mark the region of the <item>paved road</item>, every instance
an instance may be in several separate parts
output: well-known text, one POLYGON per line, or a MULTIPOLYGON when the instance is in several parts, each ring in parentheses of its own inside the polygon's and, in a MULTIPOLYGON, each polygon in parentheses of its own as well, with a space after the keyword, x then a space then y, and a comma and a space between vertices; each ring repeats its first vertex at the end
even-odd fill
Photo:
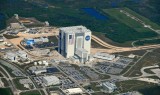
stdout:
POLYGON ((160 48, 160 44, 154 45, 143 46, 133 47, 120 47, 111 45, 103 41, 99 38, 93 35, 92 34, 92 39, 100 45, 102 45, 102 46, 107 48, 105 49, 103 49, 91 48, 91 52, 94 54, 98 52, 105 52, 110 53, 123 52, 130 51, 143 50, 156 48, 160 48))
POLYGON ((10 75, 6 69, 1 66, 0 65, 0 69, 1 67, 5 73, 6 73, 9 78, 8 77, 8 82, 11 87, 12 92, 16 95, 18 92, 18 91, 13 81, 13 79, 10 75))

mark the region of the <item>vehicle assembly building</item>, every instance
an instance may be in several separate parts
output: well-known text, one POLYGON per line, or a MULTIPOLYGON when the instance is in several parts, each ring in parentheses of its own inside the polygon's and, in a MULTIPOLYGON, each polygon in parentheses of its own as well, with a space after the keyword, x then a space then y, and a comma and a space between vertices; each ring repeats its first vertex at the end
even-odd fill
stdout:
POLYGON ((60 28, 59 37, 59 53, 63 55, 64 57, 69 58, 74 56, 78 56, 81 63, 83 63, 87 61, 88 59, 88 55, 90 54, 91 42, 91 31, 85 27, 83 26, 74 26, 70 27, 64 27, 60 28))

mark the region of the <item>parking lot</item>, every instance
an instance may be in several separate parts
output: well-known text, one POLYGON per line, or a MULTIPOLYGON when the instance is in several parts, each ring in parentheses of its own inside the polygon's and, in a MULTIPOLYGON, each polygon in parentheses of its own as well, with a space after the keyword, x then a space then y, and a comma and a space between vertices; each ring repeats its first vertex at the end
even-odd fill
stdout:
POLYGON ((113 74, 119 74, 127 65, 133 61, 133 59, 128 58, 124 57, 120 57, 117 61, 113 62, 97 62, 99 63, 94 66, 96 70, 102 73, 113 74))
POLYGON ((74 67, 69 64, 65 63, 60 63, 59 66, 68 76, 72 78, 76 81, 77 81, 77 83, 81 84, 85 83, 89 81, 89 79, 80 72, 74 67))
POLYGON ((80 70, 86 74, 91 80, 99 80, 99 75, 92 70, 90 69, 92 68, 86 67, 80 67, 80 70))

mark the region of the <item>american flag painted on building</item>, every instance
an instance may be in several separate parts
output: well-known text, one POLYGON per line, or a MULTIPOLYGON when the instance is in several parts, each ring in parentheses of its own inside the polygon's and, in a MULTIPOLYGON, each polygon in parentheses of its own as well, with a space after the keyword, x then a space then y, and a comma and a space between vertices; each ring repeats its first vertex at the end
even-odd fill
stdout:
POLYGON ((69 43, 70 45, 74 44, 74 35, 69 35, 69 43))

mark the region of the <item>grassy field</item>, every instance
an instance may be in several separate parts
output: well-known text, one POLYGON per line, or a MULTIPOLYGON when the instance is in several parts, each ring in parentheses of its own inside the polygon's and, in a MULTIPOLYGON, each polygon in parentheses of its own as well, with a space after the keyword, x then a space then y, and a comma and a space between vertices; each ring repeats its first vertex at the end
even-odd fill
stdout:
MULTIPOLYGON (((104 9, 103 11, 107 13, 109 15, 113 17, 117 20, 123 23, 139 32, 152 32, 150 29, 146 28, 140 23, 130 17, 129 17, 125 14, 119 11, 122 10, 123 10, 129 13, 129 14, 132 13, 132 15, 136 17, 139 18, 139 16, 138 14, 127 8, 113 8, 111 9, 104 9), (138 17, 136 16, 138 15, 138 17)), ((151 20, 148 24, 150 24, 148 25, 152 24, 151 20)), ((160 28, 157 24, 158 30, 160 28)), ((141 16, 140 16, 141 18, 145 18, 141 16)), ((143 21, 146 22, 146 21, 147 20, 143 21)))
POLYGON ((151 40, 143 40, 137 41, 133 44, 136 46, 151 45, 156 44, 160 44, 160 39, 153 39, 151 40))
POLYGON ((103 88, 98 86, 97 87, 97 83, 92 83, 88 86, 83 87, 86 89, 91 89, 95 91, 99 91, 103 88))
POLYGON ((117 53, 115 53, 119 55, 130 56, 128 55, 133 54, 139 56, 143 56, 145 54, 146 50, 139 50, 135 51, 130 51, 117 53))
POLYGON ((35 90, 31 91, 25 92, 20 93, 20 95, 41 95, 39 91, 35 90))
MULTIPOLYGON (((109 39, 118 43, 125 43, 139 39, 141 39, 155 36, 157 35, 152 32, 150 32, 146 34, 145 32, 139 33, 130 27, 119 21, 110 16, 105 14, 101 9, 112 8, 112 2, 110 1, 102 1, 100 2, 97 0, 88 1, 84 0, 71 0, 73 1, 66 0, 62 2, 55 0, 40 0, 36 1, 30 0, 26 0, 29 2, 26 2, 22 0, 15 0, 14 2, 11 0, 3 0, 5 1, 1 1, 0 0, 2 9, 6 9, 4 10, 0 10, 0 12, 4 14, 7 20, 11 17, 16 13, 23 17, 34 17, 39 20, 43 22, 45 21, 49 21, 50 25, 56 26, 59 27, 64 26, 83 25, 90 29, 94 32, 100 32, 105 34, 105 36, 109 38, 109 39), (92 8, 99 12, 100 14, 104 15, 108 19, 102 20, 97 19, 93 16, 88 14, 81 9, 84 8, 92 8), (45 7, 42 4, 46 4, 45 7)), ((118 3, 117 7, 121 7, 121 6, 124 2, 126 6, 129 2, 123 1, 121 2, 116 2, 118 3)), ((134 2, 130 2, 134 5, 136 3, 134 2)))
POLYGON ((130 10, 132 9, 126 8, 114 8, 110 9, 104 9, 104 13, 105 12, 110 15, 112 16, 123 23, 131 27, 140 32, 150 31, 148 30, 150 29, 146 29, 143 25, 136 21, 132 19, 130 18, 132 17, 129 17, 125 14, 120 12, 120 10, 122 10, 139 19, 145 23, 145 24, 149 25, 156 30, 159 30, 160 28, 160 26, 157 24, 153 22, 147 18, 141 15, 140 15, 134 11, 130 10))
POLYGON ((129 81, 125 81, 117 82, 116 84, 120 91, 121 92, 134 91, 139 90, 143 88, 148 88, 156 86, 157 85, 146 82, 135 80, 127 80, 129 81))
POLYGON ((10 88, 0 88, 0 95, 13 95, 13 93, 12 93, 10 88))
POLYGON ((17 89, 22 90, 28 90, 28 88, 25 88, 23 84, 20 84, 19 80, 23 78, 18 78, 13 80, 15 84, 17 89))
POLYGON ((5 87, 8 87, 9 85, 8 81, 6 80, 8 79, 2 78, 1 77, 2 82, 3 82, 5 87))
POLYGON ((140 70, 142 67, 151 66, 160 62, 160 57, 159 59, 160 53, 154 52, 150 52, 148 53, 137 63, 135 63, 137 64, 133 66, 128 73, 127 73, 123 76, 135 77, 136 76, 140 76, 142 74, 140 70))
POLYGON ((149 25, 153 28, 157 30, 159 30, 160 28, 160 26, 157 24, 153 22, 149 19, 143 16, 138 14, 134 11, 133 11, 128 8, 124 8, 122 9, 134 16, 138 18, 144 22, 145 22, 145 24, 149 25))
MULTIPOLYGON (((127 33, 129 38, 131 37, 129 36, 136 38, 134 39, 144 38, 151 37, 155 37, 156 35, 157 34, 153 31, 147 28, 146 28, 140 23, 127 16, 127 15, 121 12, 120 11, 120 10, 124 10, 130 14, 136 17, 137 18, 141 19, 143 21, 147 24, 151 25, 154 29, 160 29, 160 26, 152 22, 148 19, 142 16, 141 16, 135 12, 127 8, 112 8, 110 9, 104 9, 103 11, 112 17, 124 24, 128 26, 129 27, 130 27, 135 30, 133 33, 127 32, 129 33, 125 32, 126 33, 127 33), (137 34, 134 33, 138 32, 137 33, 137 34)), ((120 32, 119 34, 121 34, 120 32)))

